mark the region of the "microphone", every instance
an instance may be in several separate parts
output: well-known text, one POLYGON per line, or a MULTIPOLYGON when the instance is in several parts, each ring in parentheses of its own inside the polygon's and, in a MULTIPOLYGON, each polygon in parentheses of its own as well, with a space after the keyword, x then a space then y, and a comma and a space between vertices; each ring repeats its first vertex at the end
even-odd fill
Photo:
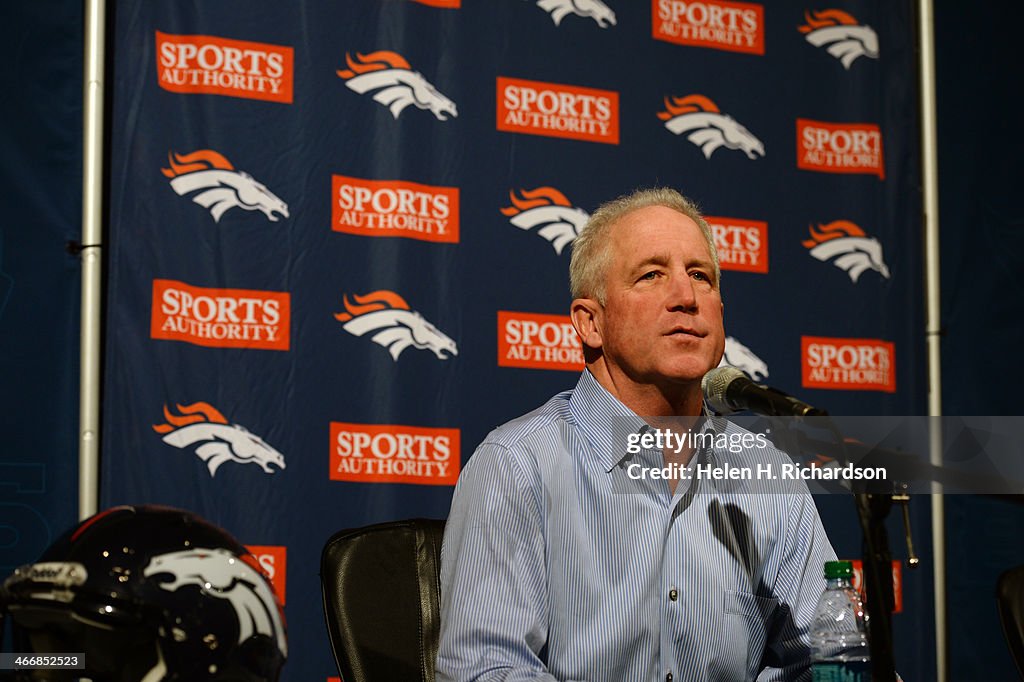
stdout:
POLYGON ((762 415, 788 417, 826 416, 828 412, 813 407, 773 388, 755 383, 741 371, 733 367, 723 366, 711 370, 703 377, 701 385, 704 398, 708 405, 717 412, 724 415, 746 410, 762 415))

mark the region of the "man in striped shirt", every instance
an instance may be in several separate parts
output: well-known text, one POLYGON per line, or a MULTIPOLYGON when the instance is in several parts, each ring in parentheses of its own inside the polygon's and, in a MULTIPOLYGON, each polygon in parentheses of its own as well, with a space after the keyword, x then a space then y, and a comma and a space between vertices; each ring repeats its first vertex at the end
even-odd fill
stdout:
POLYGON ((809 678, 808 626, 823 586, 822 565, 835 556, 811 498, 801 482, 781 488, 768 482, 703 479, 688 474, 696 469, 764 464, 779 466, 789 459, 769 445, 750 453, 715 444, 743 441, 743 430, 722 420, 704 420, 700 380, 722 357, 725 336, 717 254, 711 232, 694 205, 671 189, 641 190, 601 206, 575 240, 570 268, 572 320, 583 345, 586 368, 574 390, 557 395, 540 408, 491 432, 467 463, 456 488, 442 551, 442 620, 437 672, 439 680, 570 681, 788 680, 809 678), (711 434, 710 440, 658 442, 637 438, 668 419, 676 432, 711 434))

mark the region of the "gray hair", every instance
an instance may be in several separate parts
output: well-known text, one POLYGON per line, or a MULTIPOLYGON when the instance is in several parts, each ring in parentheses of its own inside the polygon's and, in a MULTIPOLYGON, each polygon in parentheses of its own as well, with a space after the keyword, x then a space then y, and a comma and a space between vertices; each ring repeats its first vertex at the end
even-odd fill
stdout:
POLYGON ((570 265, 570 293, 573 298, 593 297, 604 306, 606 293, 605 289, 607 268, 611 259, 610 241, 608 237, 609 228, 632 211, 654 206, 662 206, 676 211, 692 219, 699 227, 707 245, 713 264, 715 286, 720 282, 720 265, 713 235, 710 228, 695 204, 674 189, 666 188, 638 189, 602 204, 592 215, 573 243, 570 265))

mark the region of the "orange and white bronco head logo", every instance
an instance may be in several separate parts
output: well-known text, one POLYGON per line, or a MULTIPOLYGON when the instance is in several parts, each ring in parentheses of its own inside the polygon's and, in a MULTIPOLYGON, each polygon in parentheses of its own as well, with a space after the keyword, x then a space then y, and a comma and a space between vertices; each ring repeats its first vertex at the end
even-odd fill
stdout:
POLYGON ((289 217, 288 206, 264 186, 245 172, 235 170, 232 164, 220 153, 207 149, 187 154, 169 154, 170 167, 161 169, 163 174, 170 179, 171 188, 179 195, 184 196, 193 192, 198 192, 193 197, 194 202, 208 209, 216 222, 230 208, 240 208, 250 211, 262 211, 272 223, 278 221, 280 216, 289 217))
POLYGON ((870 237, 856 224, 846 220, 838 220, 830 223, 818 225, 819 230, 815 230, 813 225, 809 227, 811 238, 802 242, 813 257, 824 263, 832 260, 833 264, 846 272, 855 284, 860 276, 866 270, 875 270, 885 279, 890 279, 890 272, 884 261, 881 244, 876 238, 870 237))
POLYGON ((348 88, 360 94, 374 92, 373 99, 388 108, 396 119, 407 106, 412 105, 420 109, 431 111, 438 120, 444 121, 457 116, 456 104, 442 94, 418 72, 413 71, 409 63, 399 53, 381 50, 366 54, 357 53, 355 61, 346 53, 347 69, 337 70, 337 75, 343 79, 348 88))
POLYGON ((521 190, 518 195, 511 190, 509 194, 512 205, 501 209, 502 214, 506 216, 514 226, 527 231, 535 229, 537 234, 551 243, 556 253, 560 254, 566 245, 574 241, 589 218, 589 214, 573 205, 560 191, 552 187, 540 187, 533 190, 521 190))
POLYGON ((548 12, 556 26, 560 24, 561 20, 567 15, 572 14, 585 18, 591 18, 602 28, 608 28, 616 25, 615 13, 601 0, 537 0, 536 5, 548 12))
POLYGON ((415 311, 410 310, 408 303, 397 293, 385 290, 378 290, 362 296, 354 295, 351 302, 346 294, 344 298, 345 312, 335 314, 335 318, 341 322, 346 331, 356 336, 370 334, 372 341, 388 349, 395 362, 406 348, 413 347, 433 352, 438 359, 444 360, 458 354, 456 343, 415 311))
POLYGON ((729 115, 723 114, 712 100, 700 94, 693 94, 683 97, 665 97, 665 110, 657 114, 659 119, 663 120, 667 129, 677 135, 687 133, 687 139, 701 149, 706 158, 710 159, 713 152, 721 147, 742 151, 751 159, 766 156, 763 143, 729 115))
POLYGON ((851 15, 844 11, 836 9, 828 9, 817 12, 805 11, 806 24, 798 27, 799 31, 804 34, 807 42, 816 47, 825 47, 829 54, 841 61, 847 70, 858 57, 879 59, 879 47, 877 34, 870 26, 862 25, 851 15))
POLYGON ((260 438, 240 425, 228 423, 227 419, 213 406, 204 402, 197 402, 190 405, 176 405, 179 415, 173 415, 165 405, 164 410, 165 423, 153 425, 152 429, 163 436, 163 442, 181 449, 198 444, 194 453, 206 463, 212 478, 220 466, 229 461, 241 464, 255 464, 268 474, 274 474, 276 469, 285 469, 284 456, 260 438))

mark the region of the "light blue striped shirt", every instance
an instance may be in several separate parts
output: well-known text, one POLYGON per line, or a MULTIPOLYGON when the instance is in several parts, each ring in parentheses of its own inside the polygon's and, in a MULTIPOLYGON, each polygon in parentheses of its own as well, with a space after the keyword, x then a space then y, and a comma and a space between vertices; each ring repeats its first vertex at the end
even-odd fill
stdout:
MULTIPOLYGON (((469 460, 456 487, 442 550, 441 589, 441 636, 437 669, 438 682, 545 680, 598 682, 809 679, 809 627, 818 597, 824 588, 823 563, 835 557, 812 499, 801 482, 788 484, 787 492, 758 480, 682 480, 673 496, 665 481, 628 477, 629 464, 664 466, 661 450, 626 454, 626 434, 645 430, 645 423, 584 372, 574 391, 558 394, 542 407, 491 432, 469 460)), ((714 465, 752 463, 754 458, 715 448, 697 451, 694 460, 714 465)), ((773 448, 757 450, 756 461, 780 466, 790 459, 773 448)), ((714 427, 723 434, 742 432, 724 421, 714 427)))

